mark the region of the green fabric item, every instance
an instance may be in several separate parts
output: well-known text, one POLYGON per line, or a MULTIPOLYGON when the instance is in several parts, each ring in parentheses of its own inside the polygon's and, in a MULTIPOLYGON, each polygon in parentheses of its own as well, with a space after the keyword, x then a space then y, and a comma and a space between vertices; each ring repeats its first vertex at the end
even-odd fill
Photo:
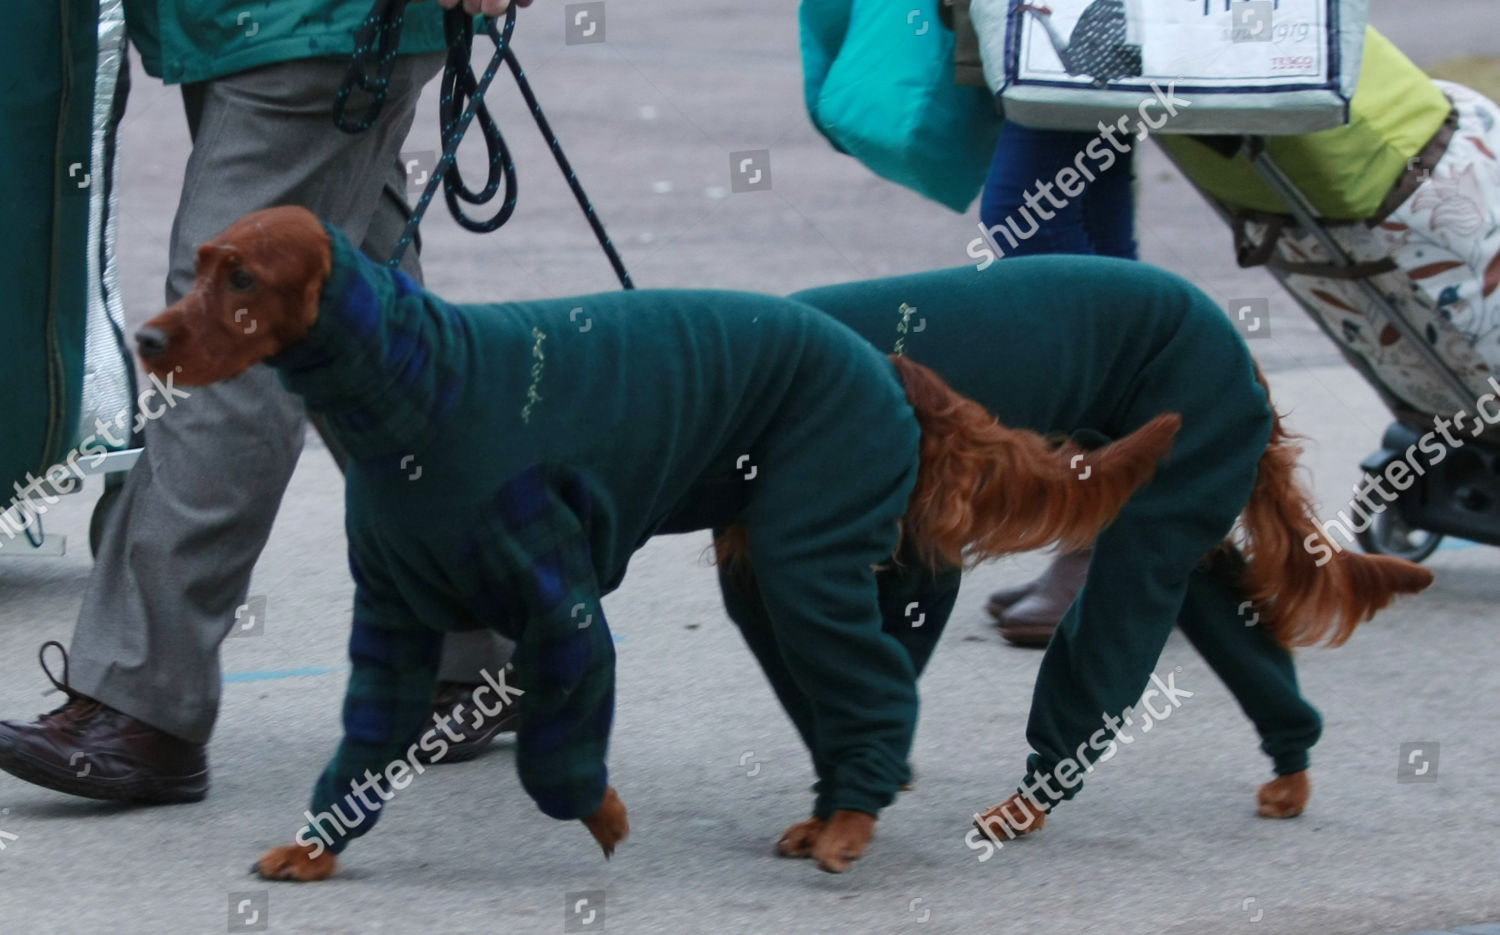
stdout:
MULTIPOLYGON (((324 286, 318 320, 308 337, 269 362, 348 449, 346 520, 357 593, 343 743, 315 790, 313 814, 355 807, 344 795, 359 778, 405 758, 428 721, 437 645, 429 632, 493 628, 518 642, 515 664, 521 683, 518 765, 523 784, 545 814, 581 818, 597 809, 606 781, 604 761, 613 703, 613 656, 600 598, 619 584, 632 553, 655 533, 745 522, 774 637, 790 674, 816 711, 821 747, 831 764, 827 806, 878 813, 904 784, 916 710, 915 670, 901 642, 883 631, 874 566, 890 557, 916 474, 918 429, 888 360, 836 323, 786 299, 727 292, 639 291, 489 306, 453 306, 366 259, 332 229, 335 269, 324 286)), ((350 836, 368 830, 378 812, 365 809, 350 836)))
POLYGON ((958 86, 954 79, 954 32, 941 22, 937 0, 924 0, 898 12, 883 0, 804 0, 800 9, 806 100, 812 122, 839 151, 852 155, 877 174, 958 211, 964 211, 982 189, 992 159, 1001 121, 987 88, 958 86))
MULTIPOLYGON (((1267 151, 1312 203, 1322 217, 1337 220, 1360 220, 1372 218, 1414 157, 1438 134, 1452 106, 1433 81, 1375 29, 1368 29, 1359 87, 1352 101, 1349 125, 1306 135, 1265 137, 1267 151)), ((1289 210, 1260 177, 1243 153, 1228 159, 1201 141, 1184 135, 1156 135, 1156 140, 1184 173, 1216 200, 1231 208, 1283 214, 1289 210)))
MULTIPOLYGON (((310 57, 349 57, 354 50, 354 34, 373 5, 371 0, 141 0, 125 0, 131 38, 148 73, 170 84, 199 82, 269 64, 310 57)), ((430 0, 408 5, 399 50, 403 54, 442 51, 446 46, 442 23, 442 8, 430 0)))
MULTIPOLYGON (((1183 628, 1250 715, 1278 772, 1306 768, 1307 750, 1318 737, 1317 715, 1300 696, 1288 653, 1246 626, 1233 590, 1201 573, 1200 563, 1223 539, 1249 496, 1270 429, 1271 413, 1247 349, 1217 303, 1182 278, 1143 264, 1098 257, 1042 256, 1011 259, 979 271, 972 267, 815 289, 793 295, 852 328, 882 351, 892 352, 899 338, 908 357, 937 371, 958 392, 982 404, 1006 425, 1041 432, 1119 438, 1165 412, 1179 412, 1184 422, 1170 456, 1096 541, 1085 588, 1064 617, 1042 660, 1026 735, 1033 750, 1023 787, 1048 804, 1073 796, 1080 784, 1075 774, 1061 782, 1058 767, 1068 759, 1087 769, 1141 736, 1140 709, 1117 743, 1105 717, 1127 715, 1156 677, 1179 690, 1195 690, 1154 669, 1174 624, 1183 628)), ((943 620, 937 627, 910 631, 911 638, 937 641, 943 620)), ((931 653, 908 645, 915 660, 931 653)))
POLYGON ((97 51, 97 4, 88 0, 63 0, 59 2, 17 4, 9 11, 0 44, 0 173, 7 186, 6 227, 14 233, 0 257, 0 276, 7 284, 6 299, 0 306, 0 342, 11 351, 0 373, 0 396, 6 410, 0 454, 0 489, 10 490, 63 459, 77 433, 87 312, 86 271, 89 187, 78 187, 89 177, 92 109, 97 51))
MULTIPOLYGON (((727 612, 770 681, 774 691, 812 757, 816 779, 814 816, 827 819, 835 812, 836 769, 819 734, 817 711, 788 669, 777 642, 775 627, 752 576, 720 567, 719 582, 727 612)), ((908 549, 899 562, 885 562, 876 576, 884 631, 901 644, 919 675, 926 667, 956 603, 960 586, 961 570, 950 566, 935 571, 923 566, 908 549)))

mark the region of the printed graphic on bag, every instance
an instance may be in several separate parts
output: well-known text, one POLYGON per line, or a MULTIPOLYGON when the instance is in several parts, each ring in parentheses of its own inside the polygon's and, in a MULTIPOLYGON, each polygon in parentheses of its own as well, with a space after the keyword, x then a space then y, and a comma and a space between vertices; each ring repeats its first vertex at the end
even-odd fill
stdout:
POLYGON ((1023 81, 1053 81, 1092 85, 1130 86, 1168 79, 1199 87, 1239 86, 1251 82, 1262 87, 1322 83, 1329 79, 1331 41, 1326 0, 1150 0, 1053 0, 1049 3, 1022 3, 1016 7, 1021 33, 1017 76, 1023 81))

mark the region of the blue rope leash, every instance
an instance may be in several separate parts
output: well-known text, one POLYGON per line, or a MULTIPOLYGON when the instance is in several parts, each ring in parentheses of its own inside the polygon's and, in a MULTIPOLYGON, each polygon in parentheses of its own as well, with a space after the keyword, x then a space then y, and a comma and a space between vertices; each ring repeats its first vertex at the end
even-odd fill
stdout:
MULTIPOLYGON (((514 5, 507 12, 502 28, 497 29, 495 18, 483 17, 483 29, 493 42, 496 50, 482 76, 476 80, 470 62, 474 37, 474 19, 457 8, 446 11, 444 21, 448 55, 441 86, 439 130, 444 150, 394 249, 388 265, 397 268, 405 252, 416 237, 420 222, 441 184, 451 216, 465 229, 480 233, 496 230, 512 217, 518 198, 516 167, 508 146, 483 99, 502 62, 508 66, 538 127, 624 290, 635 288, 621 258, 564 153, 510 45, 517 9, 514 5), (464 135, 477 115, 490 159, 485 186, 476 192, 466 186, 456 165, 456 154, 464 135), (491 202, 504 189, 505 199, 493 218, 477 221, 467 215, 459 202, 477 206, 491 202)), ((407 0, 377 0, 356 34, 356 48, 347 74, 335 98, 334 122, 344 132, 357 133, 368 129, 378 117, 387 96, 407 0), (347 112, 356 87, 370 98, 363 114, 352 119, 347 112)))

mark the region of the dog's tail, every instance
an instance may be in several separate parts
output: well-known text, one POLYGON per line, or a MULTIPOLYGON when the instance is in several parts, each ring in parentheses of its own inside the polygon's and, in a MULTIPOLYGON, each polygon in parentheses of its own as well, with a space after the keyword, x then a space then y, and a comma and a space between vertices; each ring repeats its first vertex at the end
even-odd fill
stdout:
POLYGON ((1093 452, 1067 442, 1057 444, 1034 432, 1009 428, 999 423, 984 407, 955 393, 937 374, 905 357, 891 357, 921 429, 919 474, 904 522, 904 534, 914 537, 917 553, 929 564, 971 565, 994 557, 1037 549, 1056 543, 1069 550, 1085 547, 1115 517, 1135 490, 1152 478, 1158 461, 1168 453, 1181 421, 1177 414, 1162 415, 1130 435, 1093 452))
MULTIPOLYGON (((1390 603, 1396 595, 1420 592, 1433 582, 1433 572, 1404 559, 1347 552, 1331 540, 1317 522, 1311 497, 1294 476, 1301 450, 1274 411, 1270 441, 1261 459, 1257 481, 1240 521, 1247 563, 1241 584, 1271 636, 1284 647, 1308 646, 1327 641, 1332 647, 1345 643, 1359 624, 1390 603)), ((1257 367, 1256 378, 1270 394, 1263 376, 1257 367)))

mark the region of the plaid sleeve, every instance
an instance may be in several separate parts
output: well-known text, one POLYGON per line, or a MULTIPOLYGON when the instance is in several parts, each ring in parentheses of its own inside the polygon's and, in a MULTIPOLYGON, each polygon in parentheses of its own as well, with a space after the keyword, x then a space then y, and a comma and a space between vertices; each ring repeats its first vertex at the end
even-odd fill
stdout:
POLYGON ((587 534, 588 498, 578 483, 558 479, 537 468, 520 475, 503 487, 497 500, 501 567, 488 569, 501 585, 519 597, 525 618, 514 661, 521 689, 517 757, 520 780, 541 811, 556 819, 577 819, 593 814, 600 806, 607 783, 606 754, 614 707, 614 645, 600 605, 600 590, 587 534))
POLYGON ((368 568, 362 568, 351 549, 351 568, 357 586, 349 651, 352 666, 343 709, 344 738, 315 786, 311 805, 308 843, 320 837, 329 851, 337 853, 377 822, 383 804, 410 781, 410 772, 422 772, 414 760, 415 741, 430 722, 443 634, 420 625, 402 603, 370 577, 368 568))

